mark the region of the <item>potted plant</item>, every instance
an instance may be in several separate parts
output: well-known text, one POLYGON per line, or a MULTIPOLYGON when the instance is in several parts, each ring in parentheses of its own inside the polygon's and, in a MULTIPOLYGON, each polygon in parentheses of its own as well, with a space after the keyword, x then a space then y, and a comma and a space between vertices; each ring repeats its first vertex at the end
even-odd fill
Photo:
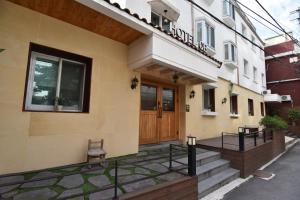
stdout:
POLYGON ((291 122, 293 127, 297 126, 296 125, 296 121, 300 118, 300 112, 297 110, 293 108, 292 108, 288 110, 288 117, 291 122))
POLYGON ((286 129, 288 128, 288 124, 280 117, 276 115, 274 116, 267 116, 269 115, 265 116, 265 117, 261 119, 260 124, 261 125, 262 125, 268 130, 279 130, 286 129))
POLYGON ((63 106, 64 100, 62 97, 55 97, 55 104, 54 102, 55 110, 58 111, 62 111, 63 110, 63 106))

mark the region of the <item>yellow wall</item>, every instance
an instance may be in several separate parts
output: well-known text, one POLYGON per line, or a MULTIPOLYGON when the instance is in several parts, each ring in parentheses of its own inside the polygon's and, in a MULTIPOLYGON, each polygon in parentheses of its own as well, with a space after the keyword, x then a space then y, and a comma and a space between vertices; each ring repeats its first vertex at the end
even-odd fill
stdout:
POLYGON ((0 54, 0 134, 0 174, 13 172, 30 170, 85 161, 85 154, 87 147, 87 139, 92 138, 104 138, 104 146, 109 156, 122 155, 136 153, 138 149, 139 103, 139 89, 131 90, 130 81, 136 74, 127 68, 127 46, 55 19, 5 1, 0 0, 0 48, 7 49, 0 54), (22 112, 23 97, 29 46, 29 42, 33 42, 93 58, 90 110, 89 114, 22 112))
POLYGON ((229 96, 230 82, 219 78, 217 83, 217 87, 215 90, 215 102, 216 112, 219 114, 216 116, 202 116, 201 113, 203 107, 202 94, 202 86, 200 85, 189 87, 187 89, 186 103, 190 105, 190 112, 186 113, 186 131, 187 135, 191 134, 199 139, 203 139, 208 138, 221 136, 222 131, 229 132, 237 133, 239 126, 243 126, 247 125, 252 126, 258 126, 261 117, 260 103, 264 101, 262 95, 258 94, 246 89, 236 85, 233 86, 233 92, 239 93, 238 100, 238 111, 241 117, 237 118, 232 118, 229 116, 230 112, 230 105, 229 96), (248 116, 248 98, 253 99, 254 103, 254 116, 248 116), (191 99, 189 97, 189 93, 193 88, 196 93, 195 98, 191 99), (222 104, 222 100, 225 96, 227 98, 227 102, 224 104, 222 104))

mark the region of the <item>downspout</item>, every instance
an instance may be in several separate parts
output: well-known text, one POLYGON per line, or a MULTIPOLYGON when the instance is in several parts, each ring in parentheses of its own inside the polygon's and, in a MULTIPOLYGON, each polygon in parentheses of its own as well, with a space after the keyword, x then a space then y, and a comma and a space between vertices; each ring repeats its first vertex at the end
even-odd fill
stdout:
MULTIPOLYGON (((191 21, 192 35, 195 41, 195 37, 194 24, 195 26, 194 17, 195 19, 194 14, 194 7, 192 3, 191 4, 191 21)), ((192 0, 191 0, 192 2, 194 1, 192 0)))

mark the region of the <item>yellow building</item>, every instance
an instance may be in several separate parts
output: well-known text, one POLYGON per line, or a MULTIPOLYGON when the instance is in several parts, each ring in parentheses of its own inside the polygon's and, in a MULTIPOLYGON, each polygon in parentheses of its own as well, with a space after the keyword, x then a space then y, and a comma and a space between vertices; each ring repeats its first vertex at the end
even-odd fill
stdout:
POLYGON ((87 139, 104 138, 104 147, 110 157, 137 153, 140 144, 156 143, 172 140, 185 140, 186 135, 192 134, 199 139, 220 136, 222 131, 235 132, 239 126, 252 125, 257 126, 262 116, 261 109, 263 98, 261 94, 218 76, 218 71, 222 63, 213 57, 155 28, 134 16, 105 1, 98 4, 89 2, 84 5, 74 0, 60 1, 0 0, 0 48, 6 49, 0 53, 0 110, 0 174, 32 170, 86 161, 87 139), (73 14, 78 11, 78 15, 73 14))

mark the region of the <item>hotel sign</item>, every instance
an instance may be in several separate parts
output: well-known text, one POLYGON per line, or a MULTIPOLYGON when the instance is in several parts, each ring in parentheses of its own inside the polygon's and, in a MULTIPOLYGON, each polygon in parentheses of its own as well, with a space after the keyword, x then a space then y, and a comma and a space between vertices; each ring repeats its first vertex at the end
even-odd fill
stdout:
POLYGON ((173 35, 181 39, 186 43, 187 43, 196 47, 198 51, 205 52, 207 51, 207 45, 202 42, 203 41, 197 42, 195 42, 194 37, 190 34, 182 29, 178 28, 174 25, 171 30, 173 35))

